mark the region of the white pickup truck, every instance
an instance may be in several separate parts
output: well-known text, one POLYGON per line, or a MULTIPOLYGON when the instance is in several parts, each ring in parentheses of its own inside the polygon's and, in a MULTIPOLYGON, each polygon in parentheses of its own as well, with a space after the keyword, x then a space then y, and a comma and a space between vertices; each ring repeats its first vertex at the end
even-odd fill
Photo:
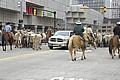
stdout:
POLYGON ((55 34, 49 38, 48 43, 48 47, 51 49, 53 49, 53 47, 66 47, 67 49, 69 39, 72 34, 73 36, 73 31, 58 31, 56 32, 55 33, 55 34))

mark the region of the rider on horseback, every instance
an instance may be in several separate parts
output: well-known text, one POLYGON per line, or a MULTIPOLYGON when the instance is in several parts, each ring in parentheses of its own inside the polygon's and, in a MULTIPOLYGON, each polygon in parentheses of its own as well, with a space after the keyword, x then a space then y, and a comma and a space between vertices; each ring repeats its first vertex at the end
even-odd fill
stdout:
POLYGON ((11 32, 12 31, 12 27, 10 26, 10 22, 7 22, 4 28, 3 27, 3 32, 11 32))
POLYGON ((14 36, 14 35, 12 31, 12 26, 10 24, 12 23, 8 22, 7 22, 5 26, 3 28, 3 34, 7 34, 8 36, 8 34, 12 35, 12 37, 15 41, 14 36))
POLYGON ((117 24, 115 28, 113 30, 114 35, 118 35, 120 40, 120 22, 117 22, 117 24))
POLYGON ((95 39, 91 26, 92 25, 88 25, 86 29, 86 33, 94 40, 95 39))
POLYGON ((84 29, 84 28, 81 22, 79 21, 75 23, 75 26, 73 32, 75 35, 80 35, 84 41, 83 35, 84 29))

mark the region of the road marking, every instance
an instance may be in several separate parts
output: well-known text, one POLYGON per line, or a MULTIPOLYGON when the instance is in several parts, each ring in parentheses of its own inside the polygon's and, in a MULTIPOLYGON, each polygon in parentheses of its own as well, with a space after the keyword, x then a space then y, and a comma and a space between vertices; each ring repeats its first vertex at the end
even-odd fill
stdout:
POLYGON ((43 53, 41 54, 46 53, 51 51, 53 50, 49 50, 47 51, 40 52, 36 52, 29 54, 25 54, 12 57, 9 57, 0 59, 0 61, 10 60, 13 59, 23 58, 26 57, 24 58, 29 57, 40 54, 43 53))

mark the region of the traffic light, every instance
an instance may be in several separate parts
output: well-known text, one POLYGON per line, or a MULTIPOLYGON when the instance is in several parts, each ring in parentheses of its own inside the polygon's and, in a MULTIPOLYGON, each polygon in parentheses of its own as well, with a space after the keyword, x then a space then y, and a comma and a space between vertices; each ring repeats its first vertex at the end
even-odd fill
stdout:
POLYGON ((34 8, 33 13, 34 17, 35 16, 37 15, 37 10, 38 9, 34 8))
POLYGON ((103 12, 105 13, 107 10, 106 6, 103 7, 103 12))
POLYGON ((107 12, 107 7, 105 6, 101 7, 100 8, 100 12, 103 13, 107 12))

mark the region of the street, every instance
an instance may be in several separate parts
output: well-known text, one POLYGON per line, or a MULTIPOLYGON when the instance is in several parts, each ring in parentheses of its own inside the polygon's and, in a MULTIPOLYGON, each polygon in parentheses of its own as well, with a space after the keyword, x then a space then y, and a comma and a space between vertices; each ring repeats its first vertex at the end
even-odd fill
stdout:
POLYGON ((53 50, 49 50, 46 44, 44 47, 42 47, 42 50, 34 51, 31 49, 15 49, 14 47, 13 51, 8 50, 5 52, 1 51, 3 50, 1 48, 0 57, 0 80, 54 80, 63 80, 61 79, 54 79, 55 77, 64 78, 64 80, 120 80, 120 63, 118 57, 115 57, 114 61, 109 54, 108 52, 108 48, 100 48, 89 50, 86 51, 86 55, 87 59, 82 61, 79 57, 81 52, 77 52, 77 61, 73 62, 70 59, 69 51, 67 50, 56 48, 53 50))

